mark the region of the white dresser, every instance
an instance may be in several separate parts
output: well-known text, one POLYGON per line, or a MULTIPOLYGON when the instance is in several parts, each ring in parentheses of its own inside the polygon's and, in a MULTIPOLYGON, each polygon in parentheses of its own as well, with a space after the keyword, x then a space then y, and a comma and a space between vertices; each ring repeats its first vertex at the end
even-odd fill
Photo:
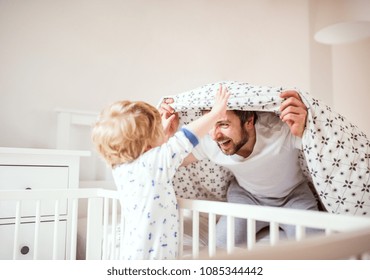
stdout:
MULTIPOLYGON (((18 190, 57 189, 71 189, 79 187, 79 179, 80 157, 85 156, 90 156, 90 151, 78 151, 47 149, 0 148, 0 190, 18 190)), ((16 259, 32 259, 33 254, 35 215, 35 201, 30 201, 21 205, 21 218, 19 230, 19 247, 17 248, 16 259)), ((14 231, 15 225, 15 202, 11 201, 3 201, 0 205, 0 259, 13 259, 13 254, 14 231)), ((55 204, 52 200, 47 202, 42 202, 40 210, 41 216, 39 229, 39 241, 42 245, 38 247, 38 259, 52 259, 53 232, 55 204)), ((59 218, 57 239, 58 245, 57 259, 65 259, 69 254, 69 238, 67 234, 70 226, 70 219, 68 207, 68 202, 61 200, 58 205, 59 213, 59 218)))

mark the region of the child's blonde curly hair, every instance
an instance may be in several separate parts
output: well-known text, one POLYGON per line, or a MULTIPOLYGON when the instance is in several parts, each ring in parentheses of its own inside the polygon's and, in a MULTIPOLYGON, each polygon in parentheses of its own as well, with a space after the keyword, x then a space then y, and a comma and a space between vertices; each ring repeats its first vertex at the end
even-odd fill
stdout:
POLYGON ((159 137, 164 137, 164 133, 161 121, 161 117, 159 111, 151 105, 141 101, 134 102, 125 100, 115 102, 101 112, 92 130, 92 140, 97 150, 112 168, 120 164, 131 162, 136 159, 141 155, 156 142, 159 137))

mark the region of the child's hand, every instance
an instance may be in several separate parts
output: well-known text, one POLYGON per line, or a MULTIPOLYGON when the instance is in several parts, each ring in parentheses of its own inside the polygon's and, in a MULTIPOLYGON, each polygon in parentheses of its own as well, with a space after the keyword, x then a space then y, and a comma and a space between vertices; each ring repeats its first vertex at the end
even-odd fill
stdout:
POLYGON ((207 111, 208 113, 203 114, 201 117, 188 124, 187 127, 191 131, 199 138, 207 134, 215 125, 219 120, 227 118, 226 117, 227 105, 228 99, 230 95, 227 89, 223 89, 221 84, 219 89, 215 96, 215 102, 213 107, 211 111, 207 111))
POLYGON ((213 107, 211 111, 212 112, 219 115, 221 117, 225 117, 226 115, 227 105, 230 94, 227 89, 228 88, 223 88, 221 84, 220 83, 220 87, 217 93, 216 93, 214 106, 213 107))
POLYGON ((177 113, 172 113, 174 114, 164 114, 160 117, 162 117, 162 123, 165 135, 167 139, 170 137, 172 137, 177 130, 179 125, 179 118, 177 113))

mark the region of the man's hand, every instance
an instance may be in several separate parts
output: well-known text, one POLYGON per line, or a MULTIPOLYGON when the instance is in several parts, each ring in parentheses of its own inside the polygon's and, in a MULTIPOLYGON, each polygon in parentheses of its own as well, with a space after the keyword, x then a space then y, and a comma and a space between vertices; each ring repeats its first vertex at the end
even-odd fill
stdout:
POLYGON ((302 138, 306 123, 307 113, 307 108, 296 91, 292 90, 288 90, 290 91, 285 91, 280 94, 280 97, 285 99, 282 104, 280 108, 281 115, 280 116, 281 120, 286 123, 290 128, 292 134, 298 137, 302 138))

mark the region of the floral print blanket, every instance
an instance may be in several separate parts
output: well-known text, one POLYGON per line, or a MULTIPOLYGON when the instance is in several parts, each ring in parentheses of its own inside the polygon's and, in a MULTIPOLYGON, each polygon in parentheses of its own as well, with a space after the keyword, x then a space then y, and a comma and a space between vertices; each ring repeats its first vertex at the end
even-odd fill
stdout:
MULTIPOLYGON (((361 215, 370 216, 370 142, 365 134, 343 116, 335 112, 328 106, 306 93, 302 93, 297 90, 308 109, 306 128, 302 140, 303 147, 300 156, 301 167, 304 174, 313 185, 317 195, 326 211, 338 214, 361 215)), ((231 94, 229 101, 229 110, 238 110, 267 111, 279 114, 279 108, 282 101, 278 94, 284 89, 277 87, 258 86, 233 81, 223 81, 223 82, 208 84, 192 90, 171 96, 166 96, 174 99, 173 107, 179 113, 180 125, 188 123, 201 115, 201 110, 210 108, 220 84, 227 87, 231 94)), ((173 182, 177 196, 183 198, 214 200, 225 201, 227 188, 233 177, 232 173, 224 168, 216 165, 208 160, 204 160, 188 166, 180 168, 175 176, 173 182)))

